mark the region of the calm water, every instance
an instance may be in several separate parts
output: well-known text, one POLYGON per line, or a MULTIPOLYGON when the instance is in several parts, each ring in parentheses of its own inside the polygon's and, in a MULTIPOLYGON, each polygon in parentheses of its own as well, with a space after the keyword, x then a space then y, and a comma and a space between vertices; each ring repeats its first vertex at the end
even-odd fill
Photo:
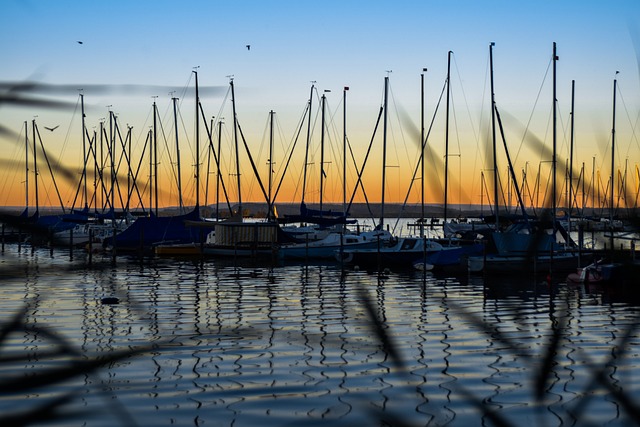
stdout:
POLYGON ((603 369, 603 379, 633 401, 640 401, 640 339, 634 331, 623 358, 617 345, 638 318, 638 308, 628 296, 554 283, 551 287, 524 277, 493 279, 437 276, 415 272, 390 272, 382 277, 370 272, 347 270, 344 275, 337 266, 269 266, 210 261, 200 262, 165 259, 145 260, 118 258, 116 267, 98 257, 87 269, 85 255, 77 251, 71 261, 67 252, 34 251, 8 246, 0 257, 0 318, 4 322, 27 303, 25 322, 34 329, 13 332, 0 345, 1 357, 30 354, 28 361, 0 363, 0 380, 73 364, 74 356, 52 356, 44 353, 60 346, 46 331, 55 331, 77 354, 94 356, 156 343, 159 348, 109 364, 92 374, 80 375, 47 388, 0 395, 0 415, 32 409, 66 392, 75 392, 64 413, 80 411, 76 418, 64 418, 47 425, 111 426, 116 425, 280 426, 285 425, 380 425, 380 419, 401 420, 414 425, 493 425, 481 408, 496 412, 510 423, 542 426, 587 425, 630 425, 626 410, 605 386, 593 381, 593 369, 603 369), (553 325, 565 325, 542 400, 535 397, 535 375, 543 364, 553 325), (398 367, 374 330, 360 292, 366 294, 404 364, 398 367), (119 304, 102 304, 103 297, 119 297, 119 304))

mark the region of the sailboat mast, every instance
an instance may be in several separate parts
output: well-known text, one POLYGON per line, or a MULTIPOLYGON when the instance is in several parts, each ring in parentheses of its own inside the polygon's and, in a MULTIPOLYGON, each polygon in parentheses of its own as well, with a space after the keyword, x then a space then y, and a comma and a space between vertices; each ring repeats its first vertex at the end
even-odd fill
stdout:
POLYGON ((127 125, 128 129, 126 139, 128 143, 127 148, 128 153, 127 158, 128 169, 127 176, 127 194, 126 207, 125 211, 128 213, 130 209, 130 201, 134 186, 137 192, 137 187, 135 181, 132 181, 133 176, 133 172, 131 166, 132 156, 131 158, 132 142, 132 126, 127 125))
POLYGON ((199 194, 200 190, 199 181, 200 180, 199 171, 200 160, 199 158, 200 154, 199 133, 199 107, 200 103, 199 94, 198 78, 198 74, 196 70, 194 70, 195 78, 195 95, 196 99, 195 106, 195 185, 196 207, 199 208, 199 194))
POLYGON ((420 143, 421 151, 420 157, 421 171, 421 210, 420 233, 420 237, 424 237, 425 206, 424 204, 425 192, 425 165, 424 161, 425 147, 425 111, 424 88, 424 74, 427 70, 427 68, 423 68, 423 73, 421 73, 421 139, 420 143))
POLYGON ((35 214, 39 213, 39 209, 38 186, 38 173, 36 149, 37 148, 36 141, 36 121, 34 118, 32 121, 33 151, 34 175, 34 185, 35 207, 35 214))
MULTIPOLYGON (((172 97, 173 108, 174 118, 175 142, 176 146, 176 154, 177 180, 179 203, 180 211, 182 212, 184 207, 183 202, 182 192, 181 175, 181 164, 178 131, 177 104, 178 98, 172 97)), ((196 118, 197 121, 197 115, 196 118)))
POLYGON ((381 211, 379 227, 383 231, 384 221, 385 193, 386 173, 387 130, 387 126, 388 106, 388 86, 389 78, 390 77, 386 76, 384 82, 384 106, 383 129, 383 147, 382 170, 381 200, 381 211))
POLYGON ((347 92, 349 88, 345 86, 343 92, 343 214, 345 218, 347 213, 346 208, 346 185, 347 175, 346 168, 347 146, 347 118, 346 114, 347 102, 347 92))
POLYGON ((28 216, 29 198, 29 188, 28 181, 29 183, 28 151, 29 145, 28 136, 28 122, 24 120, 25 132, 25 212, 28 216))
POLYGON ((234 140, 235 144, 236 166, 236 172, 238 195, 238 206, 239 214, 242 215, 242 207, 241 184, 240 175, 239 160, 239 156, 238 137, 237 132, 238 128, 236 110, 235 99, 234 84, 232 78, 230 82, 232 97, 233 116, 234 126, 234 140))
POLYGON ((99 131, 100 135, 99 143, 100 141, 99 160, 96 160, 99 164, 100 194, 100 200, 101 210, 104 214, 105 203, 105 199, 106 189, 104 181, 104 122, 105 118, 100 118, 100 127, 99 131))
POLYGON ((302 196, 301 199, 302 203, 305 203, 305 198, 307 178, 308 159, 311 133, 311 121, 312 101, 314 86, 312 82, 308 104, 308 111, 309 113, 307 125, 307 139, 306 143, 305 156, 303 178, 302 196))
POLYGON ((611 161, 611 181, 610 204, 610 226, 613 226, 614 206, 615 179, 615 130, 616 108, 616 97, 617 79, 614 78, 613 87, 613 99, 612 122, 612 138, 611 161))
POLYGON ((154 180, 155 204, 155 211, 156 217, 158 214, 158 169, 157 146, 157 107, 154 99, 153 106, 153 170, 154 180))
POLYGON ((218 126, 218 154, 216 157, 216 170, 217 174, 216 179, 216 220, 219 220, 219 203, 220 181, 221 177, 220 173, 221 139, 222 127, 223 121, 219 119, 218 126))
POLYGON ((114 115, 113 111, 109 110, 109 119, 110 123, 109 136, 110 158, 111 166, 111 209, 115 215, 115 198, 116 172, 115 167, 116 163, 115 158, 115 142, 114 125, 113 121, 114 115))
POLYGON ((556 106, 557 102, 556 87, 556 65, 558 58, 556 51, 556 41, 553 44, 553 142, 552 165, 552 213, 553 229, 555 233, 556 227, 555 223, 557 204, 557 179, 556 175, 557 167, 557 154, 556 150, 557 146, 557 115, 556 106))
POLYGON ((85 110, 84 107, 84 97, 82 93, 80 95, 81 104, 82 124, 82 133, 83 155, 83 194, 85 205, 85 207, 88 207, 88 202, 87 179, 87 160, 86 137, 85 110))
POLYGON ((319 195, 319 208, 322 212, 323 204, 323 193, 324 175, 325 177, 324 168, 324 148, 325 126, 325 113, 326 97, 324 92, 321 99, 321 136, 320 159, 320 182, 319 195))
POLYGON ((274 219, 273 210, 272 194, 273 174, 273 146, 274 130, 273 126, 274 114, 275 114, 272 109, 269 114, 270 118, 270 127, 269 150, 269 159, 268 164, 269 168, 268 195, 268 216, 267 214, 268 221, 274 219))
POLYGON ((94 127, 93 134, 93 143, 90 142, 90 148, 93 147, 92 151, 94 160, 93 183, 93 188, 94 212, 97 213, 98 195, 98 179, 100 179, 100 170, 98 162, 97 147, 98 141, 96 131, 94 127))
POLYGON ((493 48, 496 44, 492 41, 490 44, 490 77, 491 99, 491 112, 492 132, 493 166, 494 196, 494 205, 495 223, 496 231, 499 223, 499 217, 498 188, 498 181, 497 156, 496 135, 495 112, 496 107, 495 102, 494 80, 493 63, 493 48))
POLYGON ((452 50, 448 52, 447 77, 446 111, 445 139, 445 165, 444 188, 444 215, 443 222, 447 222, 448 198, 448 171, 449 149, 449 116, 450 94, 450 70, 452 50))
POLYGON ((573 205, 573 162, 574 140, 574 131, 575 101, 575 80, 572 80, 571 95, 571 111, 570 134, 570 149, 569 172, 569 176, 568 183, 569 181, 568 204, 568 231, 571 232, 571 213, 573 205))

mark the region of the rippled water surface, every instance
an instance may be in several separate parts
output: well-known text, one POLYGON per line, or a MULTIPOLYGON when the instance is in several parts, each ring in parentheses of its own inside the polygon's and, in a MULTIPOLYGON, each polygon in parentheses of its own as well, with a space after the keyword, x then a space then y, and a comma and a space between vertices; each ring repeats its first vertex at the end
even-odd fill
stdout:
POLYGON ((372 272, 340 269, 337 265, 296 265, 272 267, 249 263, 163 259, 144 260, 118 258, 116 265, 96 257, 89 268, 83 253, 50 255, 48 250, 21 251, 9 245, 1 257, 0 319, 5 323, 24 306, 26 327, 13 332, 1 342, 1 380, 24 381, 23 377, 75 364, 78 360, 156 344, 143 353, 109 363, 90 374, 80 374, 47 387, 0 394, 0 414, 22 414, 69 392, 73 395, 50 425, 201 425, 205 426, 378 425, 383 421, 413 425, 492 425, 492 413, 514 425, 628 425, 630 406, 639 401, 637 308, 630 294, 572 287, 521 277, 494 279, 438 276, 409 271, 372 272), (554 359, 545 359, 555 331, 560 331, 554 359), (64 339, 66 356, 47 354, 59 347, 64 339), (118 304, 104 304, 104 297, 118 297, 118 304), (537 384, 538 372, 548 373, 544 382, 537 384), (628 331, 632 331, 625 346, 622 341, 628 331))

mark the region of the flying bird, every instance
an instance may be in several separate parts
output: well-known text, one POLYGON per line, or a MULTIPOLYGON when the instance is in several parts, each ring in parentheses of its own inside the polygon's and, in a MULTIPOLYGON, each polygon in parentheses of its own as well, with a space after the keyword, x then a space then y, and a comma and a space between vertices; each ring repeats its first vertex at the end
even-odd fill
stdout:
POLYGON ((251 45, 250 47, 250 45, 246 45, 247 50, 250 50, 251 45))
POLYGON ((58 125, 56 125, 56 126, 52 128, 48 127, 45 126, 45 129, 50 131, 52 132, 60 126, 58 125))
POLYGON ((78 44, 83 44, 83 41, 77 41, 78 44))

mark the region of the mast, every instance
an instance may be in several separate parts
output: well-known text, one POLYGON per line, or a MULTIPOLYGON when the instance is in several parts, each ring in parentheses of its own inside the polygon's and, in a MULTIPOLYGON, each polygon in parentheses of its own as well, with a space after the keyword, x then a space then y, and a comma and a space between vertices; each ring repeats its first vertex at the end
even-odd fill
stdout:
POLYGON ((574 139, 574 130, 575 102, 575 80, 572 80, 571 99, 571 110, 570 133, 570 150, 569 173, 569 178, 568 180, 569 184, 568 217, 568 231, 571 232, 571 213, 573 205, 573 161, 574 139))
POLYGON ((445 165, 444 188, 444 215, 443 222, 447 222, 448 198, 448 175, 449 141, 449 116, 450 94, 450 70, 452 50, 448 52, 447 77, 447 83, 446 106, 446 115, 445 138, 445 165))
POLYGON ((236 154, 236 175, 237 179, 238 199, 238 210, 240 215, 242 215, 242 207, 241 184, 239 162, 238 134, 237 133, 238 128, 237 121, 234 86, 233 78, 231 78, 230 82, 232 97, 233 116, 234 128, 235 156, 236 154))
POLYGON ((158 169, 157 146, 157 109, 156 102, 154 99, 153 106, 153 170, 154 180, 155 204, 155 215, 158 216, 158 169))
POLYGON ((25 119, 24 123, 25 129, 25 213, 28 217, 29 197, 29 188, 28 184, 29 180, 28 153, 29 144, 28 137, 28 123, 25 119))
POLYGON ((38 185, 38 171, 37 162, 36 147, 37 149, 36 140, 36 122, 35 117, 32 121, 33 150, 34 175, 34 185, 35 207, 35 213, 38 214, 39 212, 38 185))
POLYGON ((387 137, 388 95, 388 90, 389 76, 387 75, 384 80, 384 107, 383 130, 383 148, 382 171, 381 199, 381 212, 379 225, 379 229, 383 231, 384 221, 385 192, 386 174, 386 161, 387 141, 387 137))
POLYGON ((149 194, 149 213, 151 214, 153 207, 153 193, 151 187, 152 187, 153 171, 153 151, 151 145, 153 145, 154 131, 153 129, 149 129, 147 137, 149 141, 150 145, 149 150, 149 187, 150 185, 149 194))
POLYGON ((310 141, 311 131, 311 119, 312 99, 314 87, 315 82, 312 82, 308 104, 309 108, 308 109, 309 113, 307 125, 307 139, 306 143, 305 156, 303 178, 303 182, 301 203, 304 204, 305 200, 307 177, 308 160, 309 152, 310 141))
POLYGON ((195 75, 195 95, 196 99, 195 108, 195 171, 195 185, 196 207, 199 212, 199 193, 200 189, 199 180, 200 180, 199 173, 200 156, 199 137, 199 107, 200 101, 199 96, 198 75, 197 68, 193 71, 195 75))
POLYGON ((217 172, 216 181, 216 220, 219 220, 219 202, 220 180, 221 179, 220 172, 221 140, 222 124, 223 124, 222 120, 219 120, 218 125, 218 154, 216 157, 216 168, 217 172))
POLYGON ((268 162, 269 168, 268 195, 268 211, 267 220, 274 220, 273 209, 272 188, 273 180, 273 143, 274 131, 273 126, 274 112, 272 109, 269 114, 270 118, 270 128, 269 151, 269 160, 268 162))
POLYGON ((88 203, 87 180, 87 167, 86 163, 87 161, 86 138, 86 131, 84 103, 84 97, 82 93, 80 93, 81 106, 82 122, 82 133, 83 155, 83 187, 84 185, 83 193, 85 205, 85 208, 88 208, 88 203))
POLYGON ((133 172, 131 168, 131 164, 132 136, 132 132, 133 126, 126 125, 128 129, 127 134, 127 139, 128 143, 127 148, 128 153, 127 160, 128 165, 127 180, 127 189, 126 212, 128 213, 130 209, 130 199, 134 187, 138 193, 136 182, 132 180, 133 176, 133 172))
POLYGON ((325 172, 324 171, 324 148, 325 126, 325 113, 326 97, 324 92, 321 99, 321 132, 320 167, 320 171, 319 206, 322 216, 323 200, 323 188, 325 172))
MULTIPOLYGON (((610 226, 613 227, 614 207, 615 176, 615 130, 616 108, 616 94, 617 80, 618 79, 614 78, 613 87, 613 100, 612 123, 612 138, 611 161, 611 181, 610 204, 610 226)), ((616 71, 616 75, 620 72, 616 71)))
MULTIPOLYGON (((346 170, 347 136, 347 118, 346 114, 347 102, 347 91, 350 89, 346 85, 343 90, 343 168, 343 215, 345 219, 347 214, 346 193, 346 186, 347 174, 346 170)), ((346 222, 345 225, 346 228, 346 222)))
POLYGON ((499 222, 499 217, 498 190, 497 157, 496 135, 495 112, 496 105, 495 104, 494 78, 493 67, 493 48, 496 44, 492 41, 490 44, 490 76, 491 98, 491 111, 492 133, 493 163, 494 198, 494 203, 495 225, 497 231, 499 222))
POLYGON ((101 210, 104 214, 105 202, 105 197, 106 189, 104 179, 104 124, 105 118, 100 118, 100 141, 99 165, 99 175, 101 191, 100 192, 100 198, 101 210))
POLYGON ((420 233, 420 237, 424 237, 425 206, 424 204, 425 192, 425 165, 424 161, 425 147, 425 111, 424 88, 424 75, 428 68, 423 68, 423 73, 421 73, 421 140, 420 144, 421 150, 420 158, 421 170, 421 210, 420 233))
POLYGON ((556 106, 557 102, 556 89, 556 65, 558 58, 556 51, 556 42, 553 42, 553 142, 552 165, 552 216, 554 235, 556 230, 556 224, 557 194, 557 181, 556 177, 557 163, 557 154, 556 150, 557 144, 557 115, 556 106))
MULTIPOLYGON (((182 214, 184 208, 182 195, 181 172, 180 152, 178 132, 177 107, 177 102, 178 98, 172 96, 174 119, 175 139, 176 149, 176 153, 177 181, 179 202, 180 210, 182 214)), ((197 121, 197 115, 196 118, 197 121)))
POLYGON ((113 213, 115 220, 115 185, 116 176, 115 163, 116 165, 115 156, 115 142, 114 125, 113 121, 114 115, 113 111, 109 110, 109 118, 110 124, 109 135, 111 171, 111 209, 113 213))
POLYGON ((94 175, 93 186, 94 212, 97 213, 98 193, 98 179, 100 179, 100 169, 99 167, 96 146, 98 142, 96 131, 94 126, 93 133, 93 143, 90 142, 90 147, 93 146, 94 170, 93 177, 94 175))

